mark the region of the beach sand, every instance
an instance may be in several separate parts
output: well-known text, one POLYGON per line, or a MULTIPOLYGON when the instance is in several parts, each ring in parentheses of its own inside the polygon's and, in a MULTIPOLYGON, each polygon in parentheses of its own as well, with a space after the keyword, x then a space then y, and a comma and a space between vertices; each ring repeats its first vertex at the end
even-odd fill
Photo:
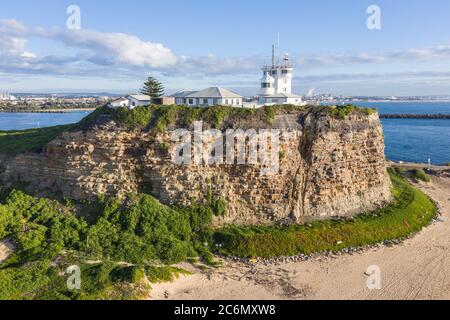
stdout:
POLYGON ((387 299, 450 299, 450 176, 433 177, 433 183, 417 185, 440 204, 442 217, 413 238, 393 247, 384 247, 350 255, 341 255, 329 258, 322 257, 304 262, 272 263, 273 264, 227 262, 220 268, 207 272, 196 271, 192 276, 184 276, 172 283, 153 285, 151 299, 161 300, 168 299, 195 300, 199 299, 216 300, 230 300, 234 299, 255 300, 273 299, 277 300, 290 299, 308 300, 323 299, 362 299, 366 300, 387 299), (373 265, 379 266, 381 271, 381 290, 371 290, 367 288, 367 268, 373 265))
POLYGON ((6 260, 11 254, 14 250, 14 246, 13 243, 7 240, 3 240, 1 241, 0 242, 0 264, 6 260))

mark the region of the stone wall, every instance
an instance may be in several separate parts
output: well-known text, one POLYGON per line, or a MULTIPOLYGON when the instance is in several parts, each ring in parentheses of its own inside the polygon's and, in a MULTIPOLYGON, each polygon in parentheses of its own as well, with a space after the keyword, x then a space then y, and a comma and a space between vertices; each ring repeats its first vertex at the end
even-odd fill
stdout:
MULTIPOLYGON (((210 189, 217 198, 223 198, 228 204, 228 210, 224 218, 216 218, 215 225, 222 225, 231 223, 248 225, 282 223, 301 223, 306 221, 341 216, 348 216, 369 211, 384 205, 391 200, 390 183, 386 170, 383 135, 378 115, 353 114, 344 120, 335 118, 325 113, 292 113, 277 116, 272 128, 281 129, 280 173, 274 176, 261 176, 259 165, 188 165, 178 166, 171 163, 170 152, 175 147, 170 138, 171 128, 167 133, 155 135, 150 132, 123 128, 110 121, 85 131, 67 132, 48 144, 42 153, 30 153, 7 159, 0 159, 3 172, 0 177, 4 184, 12 184, 20 180, 28 182, 31 190, 35 192, 44 191, 58 192, 64 197, 76 199, 92 199, 101 194, 120 196, 141 191, 150 192, 162 202, 166 204, 188 205, 194 200, 202 202, 210 189)), ((240 121, 229 124, 228 128, 243 129, 268 127, 262 121, 240 121)))

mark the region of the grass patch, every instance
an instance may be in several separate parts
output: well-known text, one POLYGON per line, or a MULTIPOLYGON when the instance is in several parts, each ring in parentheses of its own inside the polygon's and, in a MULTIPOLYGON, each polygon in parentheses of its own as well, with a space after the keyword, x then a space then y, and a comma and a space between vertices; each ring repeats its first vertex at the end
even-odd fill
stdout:
POLYGON ((40 152, 45 145, 65 131, 70 130, 74 125, 64 125, 62 126, 57 126, 53 127, 32 129, 20 131, 0 131, 0 153, 11 155, 15 155, 27 152, 40 152))
POLYGON ((331 106, 327 107, 328 112, 335 117, 340 119, 344 119, 348 116, 359 112, 360 113, 368 116, 377 112, 377 110, 372 108, 361 108, 351 104, 347 104, 345 105, 335 106, 331 106))
POLYGON ((233 226, 217 231, 214 235, 215 244, 221 244, 220 254, 247 258, 260 257, 269 258, 279 256, 291 256, 301 254, 309 254, 328 251, 337 251, 350 247, 356 247, 374 244, 389 240, 404 238, 419 231, 428 224, 436 216, 436 206, 425 194, 411 186, 403 177, 391 171, 391 177, 393 184, 393 192, 395 199, 395 203, 372 214, 359 216, 350 221, 329 221, 315 222, 307 225, 284 227, 257 227, 245 228, 233 226))

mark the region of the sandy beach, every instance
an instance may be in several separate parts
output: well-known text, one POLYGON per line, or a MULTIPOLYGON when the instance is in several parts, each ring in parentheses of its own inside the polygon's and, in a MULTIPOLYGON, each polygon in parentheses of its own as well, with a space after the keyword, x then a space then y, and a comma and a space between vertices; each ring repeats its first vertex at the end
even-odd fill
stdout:
POLYGON ((341 255, 329 258, 321 257, 304 262, 270 263, 272 264, 227 262, 220 268, 205 273, 193 269, 194 275, 184 276, 172 283, 153 285, 151 299, 161 300, 168 299, 195 300, 199 299, 216 300, 220 299, 229 300, 233 299, 256 300, 274 299, 278 300, 289 299, 308 300, 325 299, 366 300, 389 299, 450 299, 450 176, 443 174, 439 177, 433 177, 432 183, 417 185, 440 204, 442 217, 413 238, 393 247, 382 247, 351 255, 341 255), (381 269, 381 290, 371 290, 367 288, 367 268, 376 265, 381 269))

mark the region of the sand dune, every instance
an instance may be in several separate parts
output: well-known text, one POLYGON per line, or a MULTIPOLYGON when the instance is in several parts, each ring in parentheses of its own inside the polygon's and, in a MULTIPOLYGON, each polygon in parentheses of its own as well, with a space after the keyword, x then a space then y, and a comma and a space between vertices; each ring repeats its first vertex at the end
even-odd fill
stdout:
POLYGON ((4 241, 0 241, 0 263, 1 263, 7 259, 13 251, 14 250, 14 246, 13 243, 7 240, 2 240, 4 241))

